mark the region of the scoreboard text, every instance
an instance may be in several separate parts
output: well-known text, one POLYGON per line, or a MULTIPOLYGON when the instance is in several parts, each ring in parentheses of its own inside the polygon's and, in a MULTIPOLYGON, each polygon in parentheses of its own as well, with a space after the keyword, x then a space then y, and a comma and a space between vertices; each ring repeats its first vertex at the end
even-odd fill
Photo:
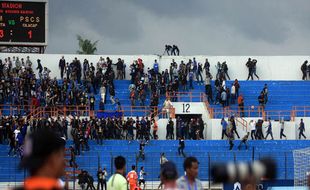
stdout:
POLYGON ((0 44, 46 44, 46 36, 45 31, 46 27, 45 14, 45 6, 46 2, 31 2, 9 1, 0 1, 0 44))

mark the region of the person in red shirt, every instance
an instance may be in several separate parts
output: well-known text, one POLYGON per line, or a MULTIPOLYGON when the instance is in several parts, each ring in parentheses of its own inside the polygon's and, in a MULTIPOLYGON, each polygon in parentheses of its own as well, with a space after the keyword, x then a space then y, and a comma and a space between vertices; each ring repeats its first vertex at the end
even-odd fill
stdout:
POLYGON ((127 174, 127 178, 126 176, 128 182, 130 186, 130 190, 135 190, 135 189, 137 185, 138 180, 138 176, 135 170, 136 170, 136 166, 134 165, 132 165, 132 171, 131 171, 127 174))
POLYGON ((241 118, 242 117, 244 117, 244 99, 242 94, 240 94, 238 98, 238 106, 241 118))

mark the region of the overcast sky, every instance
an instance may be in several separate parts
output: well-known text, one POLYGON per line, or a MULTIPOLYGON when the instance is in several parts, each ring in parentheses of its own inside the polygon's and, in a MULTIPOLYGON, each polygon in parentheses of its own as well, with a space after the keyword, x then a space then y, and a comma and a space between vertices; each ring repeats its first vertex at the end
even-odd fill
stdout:
POLYGON ((76 37, 77 34, 92 40, 99 40, 97 54, 163 54, 164 44, 174 44, 178 45, 182 55, 310 55, 310 0, 49 0, 49 28, 47 53, 75 53, 78 48, 76 37))

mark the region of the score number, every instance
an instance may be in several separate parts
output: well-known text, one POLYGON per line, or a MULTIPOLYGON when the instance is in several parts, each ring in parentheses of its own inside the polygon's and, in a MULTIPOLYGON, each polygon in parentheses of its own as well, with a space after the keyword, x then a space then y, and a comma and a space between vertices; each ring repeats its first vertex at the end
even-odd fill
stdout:
POLYGON ((32 39, 32 30, 29 30, 28 33, 28 38, 31 39, 32 39))
MULTIPOLYGON (((32 30, 29 30, 27 34, 28 34, 28 38, 31 39, 32 39, 32 30)), ((0 32, 0 38, 3 38, 4 36, 4 30, 1 29, 0 32)))

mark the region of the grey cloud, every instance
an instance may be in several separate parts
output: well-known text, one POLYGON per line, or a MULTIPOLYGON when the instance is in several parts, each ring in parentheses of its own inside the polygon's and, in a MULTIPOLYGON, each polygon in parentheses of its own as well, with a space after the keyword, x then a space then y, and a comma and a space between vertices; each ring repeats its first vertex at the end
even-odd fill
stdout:
POLYGON ((305 54, 310 51, 309 45, 310 15, 310 0, 262 0, 258 1, 236 0, 218 0, 214 1, 202 0, 125 0, 92 0, 88 1, 76 0, 49 0, 50 34, 48 53, 73 53, 77 50, 76 34, 82 34, 93 40, 99 40, 98 53, 121 54, 146 54, 161 53, 164 43, 175 43, 180 46, 182 53, 187 54, 241 55, 250 54, 263 54, 267 55, 280 54, 305 54))

